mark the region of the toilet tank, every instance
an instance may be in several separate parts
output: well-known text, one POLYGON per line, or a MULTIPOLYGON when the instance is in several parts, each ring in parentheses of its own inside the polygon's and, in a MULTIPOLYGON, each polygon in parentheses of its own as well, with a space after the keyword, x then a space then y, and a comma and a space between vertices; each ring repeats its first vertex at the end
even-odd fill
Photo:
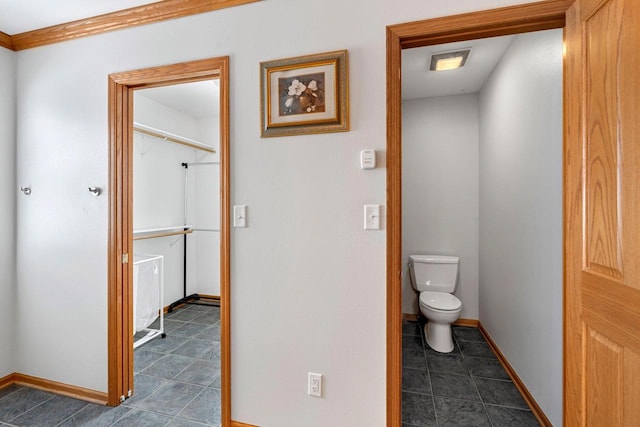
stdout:
POLYGON ((454 293, 458 276, 459 257, 451 256, 427 255, 411 255, 409 258, 409 267, 412 286, 419 292, 428 291, 454 293))

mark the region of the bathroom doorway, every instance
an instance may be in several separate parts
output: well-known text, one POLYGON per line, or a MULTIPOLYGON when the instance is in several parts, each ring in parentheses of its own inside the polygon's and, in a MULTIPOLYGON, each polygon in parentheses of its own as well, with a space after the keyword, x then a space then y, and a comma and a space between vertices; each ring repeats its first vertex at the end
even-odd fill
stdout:
MULTIPOLYGON (((195 301, 200 308, 186 311, 179 320, 186 322, 182 329, 193 331, 198 327, 212 330, 212 326, 204 323, 219 315, 220 322, 218 327, 220 378, 216 385, 220 391, 222 425, 230 423, 229 273, 230 269, 229 214, 228 57, 222 57, 127 72, 112 74, 109 80, 110 164, 109 299, 109 405, 116 406, 135 394, 134 373, 134 337, 131 331, 138 319, 134 318, 134 266, 139 260, 134 258, 134 239, 147 250, 152 241, 166 240, 167 248, 153 248, 165 252, 164 263, 171 262, 172 267, 168 278, 173 282, 157 308, 175 310, 195 301), (141 123, 140 116, 152 121, 149 111, 161 112, 171 110, 160 100, 167 94, 149 92, 144 97, 144 91, 154 88, 169 88, 177 86, 200 90, 202 85, 216 88, 220 98, 211 97, 219 114, 216 126, 210 126, 210 117, 184 124, 191 120, 184 117, 172 119, 175 124, 180 122, 188 135, 161 128, 163 119, 157 124, 141 123), (133 170, 134 156, 138 156, 139 166, 151 172, 163 160, 171 161, 172 153, 159 153, 160 157, 150 162, 140 162, 144 155, 161 150, 182 151, 187 157, 175 165, 165 165, 165 177, 159 169, 155 179, 166 180, 169 174, 175 172, 177 180, 166 181, 167 193, 148 186, 150 192, 156 191, 155 198, 143 196, 141 182, 136 182, 137 199, 147 206, 140 206, 134 218, 134 175, 143 180, 133 170), (175 187, 177 198, 162 210, 154 205, 170 192, 168 187, 175 187), (198 121, 205 129, 214 130, 218 134, 197 138, 198 121), (198 188, 212 195, 198 201, 194 196, 198 188), (216 308, 219 314, 205 313, 207 306, 216 308), (178 248, 183 261, 174 259, 178 248), (210 191, 216 180, 220 190, 210 191), (161 217, 172 224, 159 224, 161 217), (134 104, 143 107, 134 114, 134 104), (171 238, 181 240, 178 246, 171 238), (177 281, 183 283, 174 290, 177 281), (202 318, 203 322, 195 322, 196 318, 202 318), (134 138, 138 145, 134 151, 134 138)), ((145 345, 165 342, 162 337, 155 337, 145 345)), ((206 343, 211 337, 207 335, 200 343, 206 343)), ((153 323, 162 329, 160 322, 153 323)))
POLYGON ((389 425, 400 425, 401 323, 401 298, 399 294, 401 275, 401 136, 400 55, 404 48, 564 27, 563 154, 563 309, 563 394, 562 423, 569 425, 630 424, 640 416, 639 407, 623 397, 638 393, 638 313, 633 310, 640 298, 637 262, 637 242, 640 193, 636 184, 638 179, 638 128, 635 124, 638 113, 638 87, 634 76, 640 44, 640 35, 635 17, 640 13, 638 2, 624 0, 576 1, 549 1, 388 27, 387 48, 388 137, 387 152, 388 187, 388 246, 387 257, 388 321, 387 396, 389 425))
POLYGON ((388 386, 387 403, 388 425, 399 425, 401 421, 402 335, 402 289, 404 265, 402 254, 402 181, 401 139, 402 92, 400 66, 404 49, 426 46, 432 46, 497 36, 506 36, 534 31, 564 27, 564 16, 567 6, 564 2, 556 1, 542 4, 520 6, 414 23, 397 25, 388 27, 387 61, 388 113, 387 175, 388 195, 387 261, 388 305, 388 331, 387 382, 388 386))
MULTIPOLYGON (((478 423, 498 421, 512 412, 535 423, 530 407, 535 408, 543 422, 561 423, 562 379, 562 91, 563 34, 561 28, 402 50, 403 102, 402 106, 403 266, 407 266, 409 256, 459 256, 458 279, 454 294, 462 304, 461 314, 448 334, 456 343, 447 355, 431 352, 433 345, 426 347, 427 372, 431 377, 432 390, 403 386, 405 399, 417 399, 416 391, 437 396, 435 414, 439 418, 446 416, 448 408, 467 398, 478 423), (424 63, 442 52, 468 52, 465 66, 445 71, 425 71, 424 63), (502 386, 513 399, 498 399, 490 393, 502 386), (512 375, 512 380, 499 367, 492 346, 512 375), (459 380, 460 390, 446 386, 459 380), (490 337, 486 343, 479 331, 490 337), (535 350, 547 348, 541 355, 535 350), (493 369, 479 369, 486 364, 493 369), (525 400, 514 398, 521 393, 525 400)), ((405 267, 403 288, 403 316, 408 320, 425 313, 424 304, 418 310, 417 293, 405 267)), ((410 381, 425 373, 422 369, 403 368, 403 377, 410 381)), ((409 336, 404 336, 403 346, 409 363, 411 352, 409 336)), ((433 337, 425 331, 424 337, 432 341, 433 337)), ((412 419, 409 411, 402 419, 412 419)))

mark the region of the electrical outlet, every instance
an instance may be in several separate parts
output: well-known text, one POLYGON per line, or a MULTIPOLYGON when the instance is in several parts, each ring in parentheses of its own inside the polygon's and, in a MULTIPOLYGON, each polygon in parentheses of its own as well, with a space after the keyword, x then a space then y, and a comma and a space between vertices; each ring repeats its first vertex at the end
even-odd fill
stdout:
POLYGON ((323 379, 321 374, 314 373, 308 372, 308 395, 313 396, 322 397, 323 379))

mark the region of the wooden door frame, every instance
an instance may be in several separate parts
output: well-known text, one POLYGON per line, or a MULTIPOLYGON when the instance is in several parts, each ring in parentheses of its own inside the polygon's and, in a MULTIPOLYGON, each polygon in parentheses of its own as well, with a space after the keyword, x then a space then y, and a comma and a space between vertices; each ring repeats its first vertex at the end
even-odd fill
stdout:
POLYGON ((387 426, 401 426, 402 334, 402 242, 401 129, 401 53, 402 49, 543 30, 565 27, 566 12, 574 0, 549 0, 534 3, 393 25, 387 27, 387 151, 386 159, 387 171, 387 347, 387 426))
POLYGON ((127 253, 131 261, 133 256, 133 199, 133 138, 133 92, 138 89, 219 78, 220 98, 220 144, 219 148, 220 174, 220 274, 221 340, 221 371, 222 425, 229 426, 231 413, 230 369, 230 215, 229 126, 229 57, 214 58, 111 74, 108 79, 109 95, 109 219, 108 246, 108 405, 117 406, 133 385, 133 353, 132 320, 132 290, 133 262, 124 262, 123 257, 127 253))

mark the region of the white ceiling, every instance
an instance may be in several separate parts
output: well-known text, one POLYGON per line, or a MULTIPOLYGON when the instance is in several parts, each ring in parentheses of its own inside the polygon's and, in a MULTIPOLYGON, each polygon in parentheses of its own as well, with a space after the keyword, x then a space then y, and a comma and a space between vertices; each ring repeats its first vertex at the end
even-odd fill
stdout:
MULTIPOLYGON (((159 0, 0 0, 0 31, 11 35, 86 18, 152 3, 159 0)), ((139 94, 169 107, 180 111, 195 118, 201 118, 207 116, 214 116, 219 114, 219 83, 216 79, 207 81, 197 82, 141 90, 139 94)))
MULTIPOLYGON (((510 43, 514 36, 500 37, 402 50, 402 96, 404 100, 475 92, 479 91, 510 43), (428 71, 428 66, 431 54, 455 50, 472 47, 466 66, 456 70, 441 72, 428 71)), ((155 2, 154 0, 0 0, 0 31, 11 35, 108 13, 155 2)), ((179 90, 168 86, 162 89, 153 89, 158 91, 158 101, 191 114, 204 110, 219 103, 209 103, 211 97, 205 97, 205 101, 198 96, 199 90, 179 90)))
POLYGON ((219 115, 219 80, 204 80, 206 81, 193 82, 180 84, 147 89, 141 89, 136 91, 136 96, 143 96, 159 103, 165 106, 182 112, 196 119, 204 117, 219 115))
POLYGON ((478 92, 482 87, 515 36, 503 36, 499 37, 408 49, 402 50, 402 100, 472 93, 478 92), (464 67, 455 70, 435 72, 429 71, 429 67, 431 54, 460 50, 467 48, 472 48, 464 67))
POLYGON ((155 2, 158 0, 0 0, 0 31, 11 35, 86 18, 155 2))

